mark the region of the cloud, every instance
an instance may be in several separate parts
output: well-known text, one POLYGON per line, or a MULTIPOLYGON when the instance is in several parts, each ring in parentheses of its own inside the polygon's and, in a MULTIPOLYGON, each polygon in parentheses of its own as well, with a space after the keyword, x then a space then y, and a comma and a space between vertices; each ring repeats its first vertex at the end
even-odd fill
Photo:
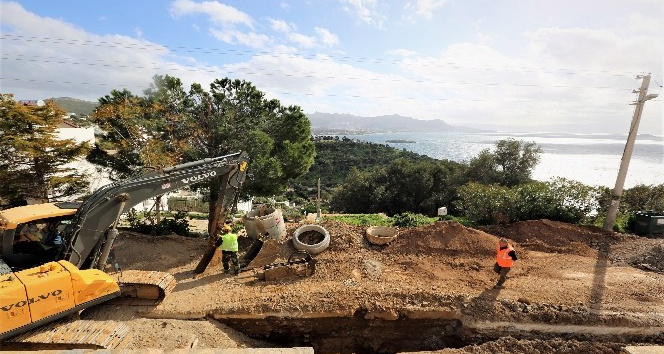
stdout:
POLYGON ((209 30, 213 37, 223 42, 231 44, 238 44, 245 45, 252 48, 260 49, 265 48, 270 41, 270 37, 266 35, 253 32, 242 32, 233 28, 227 28, 222 30, 211 28, 209 30))
POLYGON ((316 44, 316 39, 315 37, 307 36, 303 34, 297 33, 288 33, 287 38, 292 42, 293 42, 297 44, 301 47, 307 48, 311 48, 315 46, 316 44))
POLYGON ((270 22, 270 27, 273 31, 287 33, 291 32, 296 30, 296 26, 291 23, 287 23, 285 20, 268 19, 269 24, 270 22))
MULTIPOLYGON (((205 15, 212 25, 209 29, 210 34, 216 39, 229 44, 240 44, 248 46, 252 48, 264 48, 269 41, 269 36, 254 32, 253 19, 247 14, 231 6, 220 3, 216 1, 206 1, 198 3, 190 0, 177 0, 171 3, 170 10, 171 15, 175 18, 200 14, 205 15), (238 28, 246 28, 250 31, 244 31, 238 28)), ((195 23, 194 26, 199 27, 195 23)))
MULTIPOLYGON (((449 0, 417 0, 414 5, 410 2, 405 5, 404 8, 405 11, 412 11, 418 17, 422 17, 431 20, 433 17, 433 12, 437 9, 445 5, 449 0)), ((407 17, 412 17, 411 15, 407 17)))
POLYGON ((377 0, 343 0, 341 1, 349 6, 343 6, 343 8, 346 12, 357 18, 362 22, 371 25, 382 28, 385 21, 385 16, 378 11, 378 5, 377 0))
POLYGON ((253 20, 249 15, 231 6, 220 3, 216 1, 206 1, 198 3, 190 0, 177 0, 171 3, 170 12, 175 17, 179 17, 189 15, 203 14, 208 16, 211 22, 220 25, 238 25, 238 24, 253 28, 253 20))
POLYGON ((287 40, 298 45, 299 46, 305 48, 312 48, 321 44, 327 46, 332 46, 337 45, 339 41, 337 36, 332 33, 327 29, 316 27, 314 29, 318 37, 310 36, 297 32, 297 27, 295 24, 286 22, 286 21, 274 19, 269 19, 270 28, 274 31, 283 34, 287 40))
MULTIPOLYGON (((3 92, 16 94, 18 99, 38 99, 66 96, 95 101, 112 90, 126 88, 138 95, 151 83, 151 76, 168 74, 182 79, 186 86, 197 82, 205 87, 216 78, 229 77, 250 81, 262 91, 286 104, 298 105, 308 112, 346 112, 358 115, 374 116, 395 113, 422 119, 441 118, 452 124, 498 129, 507 126, 518 129, 542 129, 543 124, 574 126, 593 125, 600 131, 626 132, 634 107, 627 104, 636 97, 631 91, 641 83, 633 77, 642 71, 654 72, 650 93, 660 93, 655 83, 661 81, 663 49, 658 36, 661 24, 651 21, 640 21, 638 16, 625 17, 617 28, 565 28, 559 27, 533 28, 510 38, 518 44, 518 49, 509 51, 496 46, 495 42, 462 42, 444 45, 436 54, 425 55, 415 47, 398 47, 388 52, 392 57, 373 66, 370 59, 353 61, 353 52, 322 56, 313 50, 304 55, 300 50, 305 46, 338 46, 339 38, 327 28, 314 27, 311 35, 301 34, 295 24, 278 19, 265 21, 268 33, 260 33, 241 23, 226 27, 215 24, 209 31, 222 41, 261 49, 221 66, 203 66, 196 58, 181 55, 194 55, 139 38, 117 35, 96 35, 59 19, 37 16, 14 2, 2 2, 3 92)), ((639 133, 662 133, 662 105, 660 97, 646 104, 639 133)))
POLYGON ((334 46, 339 44, 339 38, 328 30, 324 28, 319 27, 315 27, 315 30, 319 37, 322 43, 327 46, 334 46))
POLYGON ((415 51, 410 50, 406 49, 396 49, 388 51, 388 54, 397 56, 402 57, 408 57, 417 55, 418 53, 415 51))
POLYGON ((529 55, 541 61, 542 65, 596 70, 601 69, 611 71, 621 67, 621 72, 629 70, 635 73, 644 70, 653 70, 661 73, 664 52, 662 46, 651 45, 657 41, 657 37, 625 35, 605 29, 594 30, 583 28, 542 28, 526 34, 530 39, 529 55))
MULTIPOLYGON (((127 89, 138 95, 151 83, 153 74, 168 74, 193 80, 199 80, 205 77, 205 82, 209 80, 210 72, 215 68, 206 68, 207 73, 193 69, 196 64, 183 65, 169 59, 173 54, 164 46, 144 40, 118 35, 96 35, 58 19, 37 16, 14 2, 2 2, 3 52, 10 55, 2 60, 3 83, 3 93, 13 93, 16 99, 41 99, 66 96, 93 101, 115 89, 127 89)), ((184 57, 177 61, 185 61, 184 57)))

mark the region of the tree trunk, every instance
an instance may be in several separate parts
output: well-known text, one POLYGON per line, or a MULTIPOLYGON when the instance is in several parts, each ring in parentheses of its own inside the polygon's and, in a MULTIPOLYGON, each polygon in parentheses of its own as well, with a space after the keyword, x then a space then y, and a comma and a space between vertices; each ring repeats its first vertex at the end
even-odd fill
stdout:
MULTIPOLYGON (((209 234, 208 244, 205 253, 197 266, 193 272, 195 274, 199 274, 204 272, 214 255, 216 248, 216 243, 219 237, 219 231, 226 220, 228 213, 228 207, 224 207, 224 200, 230 174, 225 174, 220 182, 217 178, 211 183, 210 196, 210 211, 208 228, 209 234), (216 194, 216 198, 212 199, 213 194, 216 194)), ((227 200, 227 205, 229 204, 227 200)))
POLYGON ((155 198, 155 215, 156 225, 159 226, 160 222, 161 205, 162 195, 160 195, 155 198))

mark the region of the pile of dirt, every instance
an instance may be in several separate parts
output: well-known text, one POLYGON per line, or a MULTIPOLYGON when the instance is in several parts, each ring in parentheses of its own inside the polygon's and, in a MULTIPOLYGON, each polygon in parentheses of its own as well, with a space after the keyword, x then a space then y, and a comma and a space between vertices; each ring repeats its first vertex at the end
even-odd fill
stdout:
POLYGON ((441 254, 494 257, 498 238, 479 230, 468 228, 455 221, 442 221, 431 225, 410 229, 406 229, 400 232, 398 238, 389 245, 386 250, 387 253, 432 254, 441 254))
POLYGON ((464 347, 460 349, 448 349, 432 352, 423 352, 425 353, 448 354, 467 354, 465 353, 480 354, 509 353, 514 354, 549 353, 575 354, 579 353, 590 354, 608 354, 610 353, 623 354, 629 353, 623 349, 624 345, 620 343, 592 342, 582 342, 574 340, 564 340, 560 339, 544 340, 519 340, 511 337, 507 337, 479 345, 475 345, 464 347))
POLYGON ((320 224, 330 233, 331 239, 330 245, 328 249, 332 252, 344 252, 351 249, 364 248, 372 248, 371 246, 365 238, 366 226, 358 226, 346 224, 338 221, 328 220, 320 224))
POLYGON ((604 250, 606 246, 617 242, 625 238, 615 233, 591 226, 582 226, 543 219, 545 220, 529 220, 506 225, 497 225, 482 227, 480 229, 491 234, 507 238, 518 243, 523 247, 536 251, 552 253, 566 253, 584 256, 593 256, 597 250, 604 250))
POLYGON ((114 244, 113 260, 111 262, 116 262, 121 266, 130 266, 125 269, 132 269, 164 271, 180 267, 190 261, 199 260, 204 252, 208 241, 201 238, 192 238, 175 235, 153 236, 124 230, 120 232, 114 244))
POLYGON ((631 259, 629 263, 634 266, 641 269, 663 273, 664 273, 664 245, 658 245, 653 247, 648 251, 631 259))

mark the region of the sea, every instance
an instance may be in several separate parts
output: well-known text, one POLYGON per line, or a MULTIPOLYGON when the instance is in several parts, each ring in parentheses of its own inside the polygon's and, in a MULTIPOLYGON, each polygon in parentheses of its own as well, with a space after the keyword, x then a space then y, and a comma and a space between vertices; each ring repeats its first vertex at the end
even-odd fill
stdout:
MULTIPOLYGON (((561 177, 588 185, 614 188, 616 181, 627 139, 627 135, 609 134, 534 133, 507 133, 493 132, 471 133, 452 132, 444 133, 396 132, 353 135, 345 135, 347 138, 389 145, 394 148, 403 149, 438 159, 445 159, 458 162, 468 162, 484 149, 494 150, 496 141, 510 138, 527 142, 535 142, 542 150, 539 163, 534 169, 532 178, 541 181, 549 181, 556 177, 561 177), (396 140, 409 142, 387 142, 396 140)), ((638 185, 657 185, 664 184, 664 136, 643 134, 637 136, 623 188, 631 188, 638 185)))

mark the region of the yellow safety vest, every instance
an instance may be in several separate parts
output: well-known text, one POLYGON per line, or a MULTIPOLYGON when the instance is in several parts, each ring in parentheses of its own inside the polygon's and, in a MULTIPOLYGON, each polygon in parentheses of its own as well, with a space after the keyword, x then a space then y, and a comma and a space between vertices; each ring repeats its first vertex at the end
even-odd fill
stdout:
POLYGON ((233 233, 226 233, 228 234, 224 234, 220 237, 222 238, 222 243, 220 247, 221 251, 230 251, 237 252, 239 248, 237 238, 238 240, 238 235, 233 233))

